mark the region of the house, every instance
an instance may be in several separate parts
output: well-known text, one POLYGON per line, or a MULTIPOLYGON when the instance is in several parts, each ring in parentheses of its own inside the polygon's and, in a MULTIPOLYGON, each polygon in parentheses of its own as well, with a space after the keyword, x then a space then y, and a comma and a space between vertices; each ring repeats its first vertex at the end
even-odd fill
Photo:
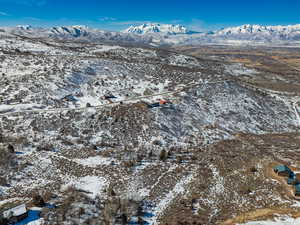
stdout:
POLYGON ((28 213, 27 212, 26 205, 24 204, 22 204, 6 210, 2 212, 2 214, 3 218, 8 220, 9 221, 13 222, 17 222, 26 218, 28 213))
POLYGON ((299 197, 300 195, 300 184, 296 184, 298 185, 295 185, 295 196, 299 197))
POLYGON ((153 104, 148 104, 148 108, 154 108, 158 107, 171 103, 170 101, 165 100, 161 99, 161 100, 158 101, 160 102, 151 103, 153 104))
POLYGON ((158 103, 148 104, 148 108, 155 108, 160 106, 161 105, 157 102, 158 103))
POLYGON ((278 174, 279 176, 283 176, 290 177, 291 173, 293 173, 292 171, 288 166, 284 165, 279 165, 275 167, 274 168, 274 172, 278 174))
POLYGON ((168 103, 168 101, 161 99, 159 102, 160 105, 164 105, 168 103))
POLYGON ((115 99, 118 98, 113 95, 104 95, 104 99, 106 100, 111 99, 115 99))
POLYGON ((291 171, 289 175, 287 180, 287 184, 291 185, 295 185, 296 181, 296 177, 295 173, 291 171))
POLYGON ((102 97, 101 98, 102 100, 106 100, 110 102, 108 103, 113 103, 113 101, 112 100, 117 98, 117 97, 109 93, 110 94, 106 94, 102 97))
POLYGON ((296 178, 295 177, 295 182, 296 186, 298 184, 300 184, 300 173, 295 174, 296 178))
POLYGON ((68 95, 64 97, 61 99, 63 100, 71 102, 74 102, 79 101, 72 95, 68 95))

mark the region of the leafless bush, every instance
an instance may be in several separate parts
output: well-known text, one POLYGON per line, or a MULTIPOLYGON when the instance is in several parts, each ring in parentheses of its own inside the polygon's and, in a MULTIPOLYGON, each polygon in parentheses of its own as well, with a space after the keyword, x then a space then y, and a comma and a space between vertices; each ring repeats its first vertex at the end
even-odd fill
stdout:
POLYGON ((160 152, 159 158, 161 161, 165 161, 167 159, 168 155, 167 151, 164 149, 160 152))

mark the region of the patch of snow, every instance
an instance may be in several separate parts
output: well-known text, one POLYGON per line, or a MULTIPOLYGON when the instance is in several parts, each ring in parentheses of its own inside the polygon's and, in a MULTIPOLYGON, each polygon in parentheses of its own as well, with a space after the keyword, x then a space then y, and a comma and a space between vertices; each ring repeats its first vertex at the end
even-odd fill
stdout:
POLYGON ((19 216, 25 214, 27 210, 26 209, 26 205, 24 204, 17 206, 11 209, 4 211, 3 214, 4 218, 10 218, 12 216, 19 216))
POLYGON ((199 66, 199 65, 198 61, 194 58, 189 56, 181 55, 172 55, 169 59, 171 65, 180 66, 178 65, 183 66, 199 66))
POLYGON ((295 112, 296 118, 298 122, 299 127, 300 125, 300 111, 297 106, 297 102, 296 102, 294 103, 293 104, 293 108, 295 112))
POLYGON ((82 177, 77 180, 74 180, 70 182, 62 187, 63 190, 70 186, 70 185, 81 190, 85 191, 89 193, 88 195, 92 198, 94 198, 99 194, 101 193, 103 189, 107 186, 107 181, 105 178, 96 176, 84 176, 86 177, 82 177))
POLYGON ((123 47, 117 46, 106 46, 105 45, 101 46, 101 47, 96 49, 96 50, 93 51, 93 53, 102 52, 104 52, 117 49, 121 49, 123 47))
POLYGON ((225 67, 225 72, 229 73, 229 74, 237 76, 242 75, 252 75, 257 74, 257 71, 253 69, 248 68, 239 63, 236 64, 228 65, 225 67))
POLYGON ((300 201, 295 201, 293 205, 290 206, 294 207, 300 207, 300 201))
POLYGON ((107 158, 100 156, 93 156, 95 157, 91 157, 83 159, 78 159, 72 160, 82 165, 88 166, 91 167, 97 167, 99 165, 110 165, 113 160, 111 158, 107 158))
POLYGON ((13 202, 19 200, 19 198, 9 198, 11 199, 7 199, 0 201, 0 206, 1 206, 10 202, 13 202))
POLYGON ((193 173, 181 179, 169 193, 159 202, 155 208, 153 213, 154 215, 151 219, 150 217, 148 222, 152 225, 155 225, 160 223, 157 220, 157 219, 164 211, 168 206, 176 197, 177 196, 181 194, 184 194, 186 190, 185 187, 191 182, 194 177, 194 175, 193 173))
POLYGON ((210 169, 212 170, 214 180, 215 180, 214 184, 210 189, 210 191, 213 195, 213 193, 217 194, 220 194, 224 192, 225 188, 224 186, 225 182, 223 177, 221 176, 220 175, 218 170, 212 165, 210 165, 210 169))
POLYGON ((15 111, 22 111, 31 110, 35 108, 40 108, 43 106, 36 104, 18 104, 16 105, 0 105, 0 113, 3 113, 15 111))
POLYGON ((27 224, 28 225, 43 225, 44 223, 44 219, 38 219, 40 220, 33 221, 27 224))

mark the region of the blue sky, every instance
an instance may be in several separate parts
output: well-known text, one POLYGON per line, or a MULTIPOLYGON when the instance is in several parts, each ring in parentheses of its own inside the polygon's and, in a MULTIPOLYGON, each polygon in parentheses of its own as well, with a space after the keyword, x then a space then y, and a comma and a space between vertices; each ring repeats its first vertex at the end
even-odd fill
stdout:
POLYGON ((136 25, 146 22, 153 22, 179 24, 183 24, 194 30, 214 30, 222 27, 233 26, 244 24, 257 24, 272 25, 281 24, 283 25, 300 23, 300 0, 231 0, 153 0, 149 1, 145 0, 0 0, 0 26, 6 26, 30 24, 36 26, 83 25, 110 30, 118 30, 123 29, 132 24, 136 25))

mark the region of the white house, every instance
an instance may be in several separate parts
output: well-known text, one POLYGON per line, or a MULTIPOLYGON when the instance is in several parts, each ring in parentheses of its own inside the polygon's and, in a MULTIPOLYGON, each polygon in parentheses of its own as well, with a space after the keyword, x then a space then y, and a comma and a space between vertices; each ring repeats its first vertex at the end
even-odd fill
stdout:
POLYGON ((13 218, 13 217, 17 218, 22 217, 27 214, 27 212, 26 205, 24 204, 20 205, 19 205, 13 208, 7 210, 2 213, 3 217, 7 219, 13 218))

